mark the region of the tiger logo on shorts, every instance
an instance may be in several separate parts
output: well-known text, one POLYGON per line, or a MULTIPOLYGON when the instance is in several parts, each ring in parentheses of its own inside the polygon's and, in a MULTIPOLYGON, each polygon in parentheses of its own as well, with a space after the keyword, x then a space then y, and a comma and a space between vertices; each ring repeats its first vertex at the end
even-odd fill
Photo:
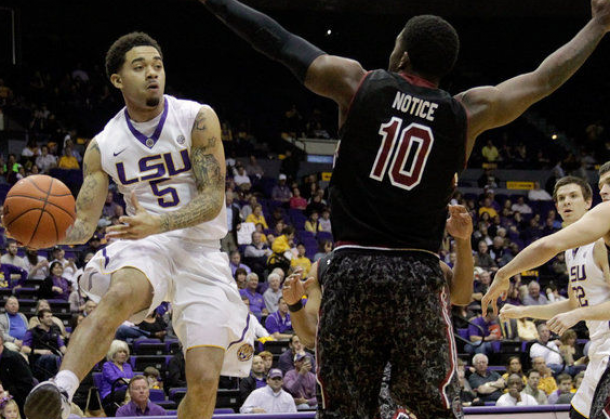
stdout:
POLYGON ((254 353, 254 349, 252 345, 247 343, 245 344, 244 344, 238 349, 237 353, 237 357, 239 361, 244 362, 250 361, 252 358, 254 353))

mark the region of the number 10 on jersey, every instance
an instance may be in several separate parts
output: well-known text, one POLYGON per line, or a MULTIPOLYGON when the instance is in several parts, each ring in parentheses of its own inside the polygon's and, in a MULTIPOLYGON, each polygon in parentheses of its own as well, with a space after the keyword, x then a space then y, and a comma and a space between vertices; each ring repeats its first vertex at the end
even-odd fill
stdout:
POLYGON ((421 182, 427 160, 434 142, 434 137, 430 128, 421 124, 413 123, 401 130, 403 120, 397 117, 393 117, 390 121, 381 125, 378 132, 383 138, 370 174, 371 178, 381 182, 384 178, 389 165, 389 177, 392 185, 407 190, 411 190, 421 182))

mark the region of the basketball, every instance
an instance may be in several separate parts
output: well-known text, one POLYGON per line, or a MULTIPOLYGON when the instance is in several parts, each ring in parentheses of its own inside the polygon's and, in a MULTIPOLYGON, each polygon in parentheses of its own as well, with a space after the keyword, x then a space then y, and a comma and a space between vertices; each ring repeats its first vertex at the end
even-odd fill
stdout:
POLYGON ((22 245, 36 249, 52 247, 65 238, 68 227, 72 225, 75 220, 75 200, 67 186, 59 180, 46 175, 31 175, 17 182, 9 191, 4 202, 2 219, 3 223, 9 234, 22 245))

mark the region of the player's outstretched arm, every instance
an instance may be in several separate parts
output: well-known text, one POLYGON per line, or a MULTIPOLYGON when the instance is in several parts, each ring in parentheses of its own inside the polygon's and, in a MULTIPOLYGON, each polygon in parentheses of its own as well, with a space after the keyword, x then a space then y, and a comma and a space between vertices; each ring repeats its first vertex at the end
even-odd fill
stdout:
POLYGON ((237 34, 248 42, 258 51, 270 58, 280 62, 290 69, 297 78, 309 89, 315 93, 334 100, 342 107, 347 108, 356 92, 365 71, 359 63, 353 60, 335 56, 329 56, 312 44, 288 31, 271 18, 235 0, 199 0, 213 13, 231 29, 237 34))
POLYGON ((321 291, 317 276, 319 262, 315 262, 310 269, 311 276, 304 283, 301 279, 302 270, 295 273, 286 278, 282 288, 282 294, 284 299, 290 308, 290 313, 292 324, 296 333, 297 333, 305 347, 314 350, 318 323, 318 316, 321 300, 321 291), (302 308, 301 303, 303 295, 307 295, 307 304, 302 308))
POLYGON ((108 176, 102 169, 100 150, 96 140, 94 138, 88 146, 83 159, 83 182, 76 201, 76 221, 69 229, 66 237, 61 244, 81 244, 85 243, 92 237, 100 217, 108 191, 109 182, 108 176))
POLYGON ((559 252, 591 243, 606 235, 610 230, 610 202, 603 202, 587 213, 581 219, 562 230, 556 233, 537 240, 523 250, 512 260, 498 271, 490 288, 482 301, 482 309, 485 309, 490 302, 497 311, 496 301, 500 296, 504 296, 508 288, 510 278, 518 273, 535 268, 547 262, 559 252))
POLYGON ((457 97, 465 106, 469 113, 468 154, 472 151, 476 137, 487 130, 508 124, 525 112, 529 107, 552 93, 567 81, 582 65, 595 49, 597 45, 610 28, 610 0, 591 0, 592 18, 574 38, 545 59, 535 71, 515 77, 496 86, 490 86, 475 88, 460 94, 457 97))
POLYGON ((474 260, 472 255, 471 238, 473 230, 472 219, 465 207, 456 205, 449 207, 450 217, 447 222, 446 226, 448 233, 454 237, 456 245, 456 261, 451 272, 445 273, 451 277, 450 284, 450 295, 451 303, 455 305, 468 305, 472 300, 474 273, 474 260))

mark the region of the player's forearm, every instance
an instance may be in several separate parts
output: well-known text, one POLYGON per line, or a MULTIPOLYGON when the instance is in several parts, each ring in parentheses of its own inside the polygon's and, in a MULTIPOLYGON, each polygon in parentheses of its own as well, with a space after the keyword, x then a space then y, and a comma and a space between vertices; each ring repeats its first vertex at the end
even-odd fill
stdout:
POLYGON ((212 220, 218 215, 224 204, 224 179, 219 162, 212 154, 206 154, 205 149, 193 149, 191 158, 192 164, 192 170, 198 185, 198 192, 197 196, 181 209, 160 215, 160 230, 163 232, 190 227, 212 220))
POLYGON ((311 349, 315 348, 317 321, 312 319, 306 313, 305 309, 302 309, 295 312, 290 312, 292 325, 296 333, 300 337, 301 341, 306 348, 311 349))
POLYGON ((498 270, 497 275, 509 278, 524 271, 535 268, 545 263, 555 256, 560 251, 554 244, 552 236, 548 236, 538 240, 523 250, 505 266, 498 270))
POLYGON ((587 24, 573 39, 545 59, 534 73, 544 82, 545 94, 550 94, 558 88, 570 78, 583 64, 595 49, 598 44, 605 34, 606 31, 603 25, 595 19, 591 19, 587 24))
POLYGON ((304 82, 309 66, 316 58, 324 53, 316 47, 300 37, 293 35, 271 18, 235 0, 201 0, 209 10, 238 35, 251 44, 253 48, 270 58, 280 62, 289 68, 301 82, 304 82))
POLYGON ((92 237, 95 230, 95 224, 82 219, 77 218, 74 224, 68 229, 66 237, 58 244, 71 245, 84 244, 92 237))
POLYGON ((536 306, 523 306, 521 312, 521 318, 525 317, 529 317, 537 319, 548 320, 559 314, 569 311, 571 309, 569 300, 566 300, 558 302, 544 305, 536 306))
POLYGON ((453 276, 450 289, 451 303, 457 305, 467 305, 472 301, 474 273, 474 261, 472 255, 471 241, 467 239, 459 239, 455 239, 457 258, 453 270, 453 276))
POLYGON ((577 316, 579 321, 596 321, 606 321, 610 320, 610 300, 600 304, 577 308, 573 311, 577 316))

